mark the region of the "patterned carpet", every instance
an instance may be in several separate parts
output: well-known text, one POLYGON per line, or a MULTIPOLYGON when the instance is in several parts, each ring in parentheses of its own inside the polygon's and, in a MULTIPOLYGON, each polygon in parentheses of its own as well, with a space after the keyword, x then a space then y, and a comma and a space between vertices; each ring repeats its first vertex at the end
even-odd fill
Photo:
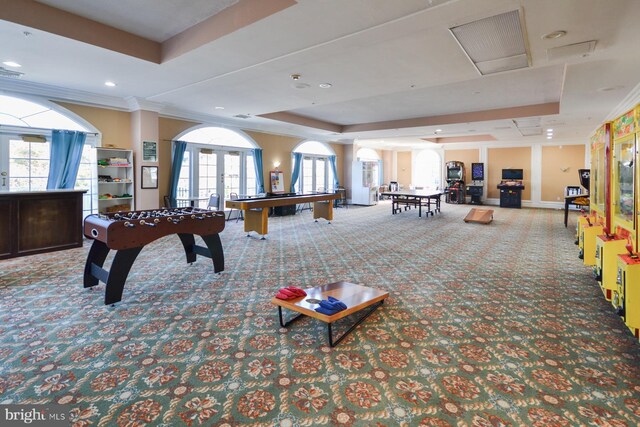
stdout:
POLYGON ((88 247, 0 262, 0 403, 59 403, 70 404, 73 426, 203 426, 636 426, 640 424, 640 346, 603 297, 589 270, 578 261, 572 225, 564 229, 561 210, 497 209, 491 225, 465 224, 462 220, 470 207, 443 204, 442 214, 419 219, 415 210, 392 216, 388 200, 375 207, 338 209, 332 224, 314 223, 310 213, 271 219, 268 240, 245 237, 241 223, 228 222, 222 236, 226 260, 226 272, 215 276, 210 260, 202 258, 188 266, 177 236, 166 237, 145 248, 131 270, 122 302, 114 308, 103 306, 104 284, 92 290, 82 289, 82 275, 88 247), (313 319, 303 319, 286 329, 278 327, 277 310, 268 301, 282 285, 309 287, 341 279, 389 291, 387 302, 336 348, 328 347, 325 324, 313 319))

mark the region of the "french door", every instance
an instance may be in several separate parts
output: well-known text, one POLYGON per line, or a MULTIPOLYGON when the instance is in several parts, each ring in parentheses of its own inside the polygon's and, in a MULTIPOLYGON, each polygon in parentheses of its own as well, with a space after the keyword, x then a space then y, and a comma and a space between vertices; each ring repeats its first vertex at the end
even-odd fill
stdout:
POLYGON ((242 196, 255 193, 255 174, 252 157, 245 152, 237 151, 222 150, 193 146, 185 152, 179 183, 178 199, 187 198, 194 200, 196 206, 206 207, 210 194, 220 194, 220 206, 224 207, 224 201, 230 199, 232 194, 242 196))

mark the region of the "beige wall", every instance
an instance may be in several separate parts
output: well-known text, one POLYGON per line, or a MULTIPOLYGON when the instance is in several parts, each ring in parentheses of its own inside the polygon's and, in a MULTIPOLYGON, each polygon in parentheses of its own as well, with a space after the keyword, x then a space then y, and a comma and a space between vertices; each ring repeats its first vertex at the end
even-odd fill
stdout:
POLYGON ((542 153, 541 195, 541 201, 552 201, 554 202, 564 200, 565 186, 580 186, 580 181, 578 173, 578 169, 584 168, 585 156, 585 145, 566 145, 564 146, 542 146, 542 153))
POLYGON ((480 156, 479 149, 462 149, 458 150, 446 150, 444 158, 445 158, 445 162, 455 161, 464 162, 465 171, 464 182, 469 184, 471 181, 471 169, 472 163, 478 163, 480 156))
POLYGON ((60 102, 56 102, 61 106, 71 111, 84 119, 100 131, 102 135, 102 146, 107 147, 112 146, 118 148, 129 149, 133 148, 131 129, 132 129, 131 120, 131 113, 127 112, 60 102))
POLYGON ((292 164, 291 155, 293 148, 304 139, 285 136, 268 134, 259 132, 248 131, 246 132, 263 150, 263 166, 265 191, 270 191, 269 171, 274 170, 274 161, 280 162, 278 169, 284 173, 284 185, 285 191, 289 191, 291 183, 292 164))
POLYGON ((405 188, 409 188, 412 183, 412 152, 397 152, 397 182, 405 188))
POLYGON ((502 169, 523 169, 524 177, 523 183, 525 187, 522 193, 522 200, 531 200, 531 147, 512 147, 510 148, 489 148, 487 154, 486 174, 487 184, 487 196, 490 198, 495 198, 499 199, 500 195, 497 185, 501 182, 502 169))

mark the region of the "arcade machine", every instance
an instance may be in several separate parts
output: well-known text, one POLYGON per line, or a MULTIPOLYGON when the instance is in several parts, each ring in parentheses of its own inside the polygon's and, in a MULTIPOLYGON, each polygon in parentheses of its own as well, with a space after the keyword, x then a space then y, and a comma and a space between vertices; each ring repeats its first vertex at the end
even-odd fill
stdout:
POLYGON ((524 189, 523 180, 523 169, 502 169, 502 181, 497 187, 500 191, 500 207, 509 208, 521 208, 521 194, 524 189))
POLYGON ((610 207, 613 226, 622 239, 627 239, 626 253, 617 256, 617 288, 614 292, 612 303, 635 337, 639 338, 640 332, 640 258, 638 258, 638 230, 636 226, 639 219, 640 202, 635 195, 636 187, 640 179, 637 164, 639 157, 637 148, 640 131, 638 124, 640 112, 640 105, 633 109, 613 122, 613 153, 611 181, 611 202, 610 207))
POLYGON ((591 139, 591 168, 593 177, 590 192, 590 214, 596 223, 603 223, 603 233, 596 237, 596 245, 594 275, 596 280, 600 286, 606 300, 611 301, 614 293, 617 289, 617 255, 626 253, 627 239, 621 237, 621 230, 616 233, 612 233, 609 205, 611 184, 610 174, 611 162, 611 123, 606 123, 599 128, 591 139))
POLYGON ((446 178, 447 186, 445 190, 445 199, 446 203, 459 204, 464 204, 466 198, 464 181, 465 171, 463 162, 454 161, 446 162, 446 178))
MULTIPOLYGON (((603 222, 594 213, 590 212, 584 216, 585 221, 578 221, 579 224, 578 229, 579 259, 583 260, 584 265, 591 266, 595 266, 597 257, 596 252, 596 237, 602 233, 603 229, 603 222)), ((590 169, 578 169, 579 173, 581 185, 586 188, 590 188, 590 169)))
POLYGON ((472 163, 472 182, 466 188, 467 192, 471 197, 470 204, 475 204, 482 205, 481 197, 483 193, 484 179, 484 163, 472 163))

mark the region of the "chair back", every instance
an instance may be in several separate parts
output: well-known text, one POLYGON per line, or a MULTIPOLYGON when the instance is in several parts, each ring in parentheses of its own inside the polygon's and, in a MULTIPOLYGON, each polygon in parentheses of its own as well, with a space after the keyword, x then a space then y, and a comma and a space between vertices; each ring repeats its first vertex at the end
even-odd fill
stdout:
POLYGON ((389 190, 392 191, 398 191, 399 189, 399 187, 398 182, 392 181, 391 181, 389 185, 389 190))
POLYGON ((212 210, 219 210, 220 208, 220 195, 216 193, 214 193, 209 196, 208 206, 207 204, 207 209, 212 210))
POLYGON ((171 208, 176 207, 175 205, 171 203, 171 199, 170 196, 164 196, 164 207, 167 208, 171 208))
POLYGON ((235 200, 239 198, 237 193, 233 192, 232 191, 229 195, 230 200, 235 200))

